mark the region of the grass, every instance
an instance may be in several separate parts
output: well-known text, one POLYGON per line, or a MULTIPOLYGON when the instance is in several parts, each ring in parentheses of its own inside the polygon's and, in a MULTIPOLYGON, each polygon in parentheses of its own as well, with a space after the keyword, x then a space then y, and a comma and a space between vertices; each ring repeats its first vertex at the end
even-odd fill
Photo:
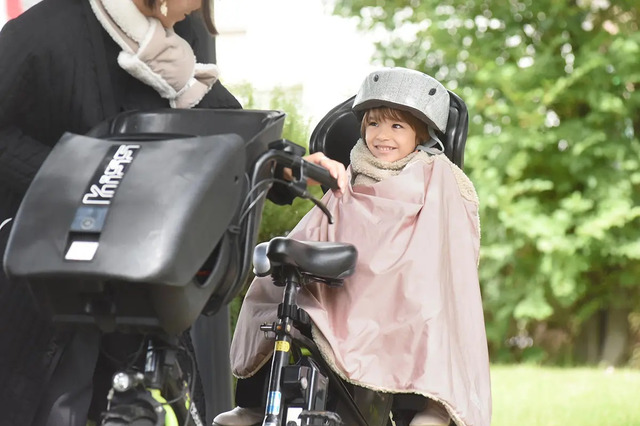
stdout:
POLYGON ((574 426, 629 426, 640 425, 640 371, 624 369, 619 370, 588 368, 551 368, 528 366, 496 366, 491 368, 493 403, 492 426, 574 426))
MULTIPOLYGON (((492 365, 491 370, 493 405, 492 426, 640 426, 640 370, 630 370, 626 369, 610 370, 591 368, 557 368, 526 366, 512 366, 492 365)), ((86 426, 96 426, 93 422, 86 426)))

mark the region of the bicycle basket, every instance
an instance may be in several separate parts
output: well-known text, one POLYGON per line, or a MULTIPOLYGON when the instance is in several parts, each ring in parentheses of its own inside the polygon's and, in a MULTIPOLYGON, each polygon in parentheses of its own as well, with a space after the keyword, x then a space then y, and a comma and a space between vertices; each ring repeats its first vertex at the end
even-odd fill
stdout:
POLYGON ((241 203, 249 190, 246 175, 250 173, 256 156, 267 149, 267 144, 281 137, 284 113, 275 111, 217 110, 162 110, 153 112, 125 113, 100 125, 84 136, 67 133, 58 142, 35 177, 21 205, 12 227, 4 262, 8 277, 27 284, 41 306, 59 323, 96 324, 105 331, 138 329, 155 330, 176 334, 190 326, 204 309, 214 311, 220 307, 211 301, 226 300, 241 288, 238 282, 242 245, 238 243, 243 231, 236 226, 241 203))

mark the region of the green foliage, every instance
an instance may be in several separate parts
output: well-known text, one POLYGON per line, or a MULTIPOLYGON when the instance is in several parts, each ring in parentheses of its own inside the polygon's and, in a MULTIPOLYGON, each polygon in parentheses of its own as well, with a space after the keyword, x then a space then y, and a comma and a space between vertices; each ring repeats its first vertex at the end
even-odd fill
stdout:
MULTIPOLYGON (((235 86, 229 86, 230 91, 238 98, 245 109, 257 109, 278 110, 287 113, 282 137, 307 148, 310 135, 310 120, 301 114, 301 92, 302 88, 298 86, 286 88, 277 87, 272 90, 264 92, 256 89, 248 83, 235 86)), ((314 204, 310 201, 297 198, 292 205, 279 206, 267 200, 265 204, 258 238, 258 242, 269 241, 272 237, 287 235, 314 204)), ((230 304, 230 310, 231 332, 233 333, 243 299, 244 292, 232 300, 230 304)), ((321 193, 320 187, 310 188, 310 192, 319 197, 321 193)), ((247 286, 253 277, 249 276, 247 286)))
POLYGON ((559 325, 573 336, 595 311, 612 306, 635 309, 640 302, 640 81, 640 37, 637 1, 598 2, 590 0, 484 0, 480 1, 426 0, 336 0, 335 12, 347 16, 359 16, 362 28, 379 35, 376 60, 383 65, 420 69, 434 76, 464 99, 469 109, 470 122, 465 169, 475 184, 481 201, 482 237, 481 279, 489 340, 494 353, 504 347, 505 337, 515 333, 516 323, 531 327, 540 320, 559 325))
MULTIPOLYGON (((301 101, 302 89, 300 85, 286 88, 276 87, 266 92, 258 90, 248 83, 230 87, 230 91, 238 98, 245 109, 268 109, 286 112, 286 117, 283 132, 283 137, 307 148, 310 135, 310 120, 301 113, 301 101)), ((278 206, 267 200, 263 213, 259 237, 259 242, 266 241, 274 237, 286 235, 310 209, 313 205, 309 200, 295 199, 292 206, 278 206)), ((316 192, 320 189, 313 188, 316 192)))

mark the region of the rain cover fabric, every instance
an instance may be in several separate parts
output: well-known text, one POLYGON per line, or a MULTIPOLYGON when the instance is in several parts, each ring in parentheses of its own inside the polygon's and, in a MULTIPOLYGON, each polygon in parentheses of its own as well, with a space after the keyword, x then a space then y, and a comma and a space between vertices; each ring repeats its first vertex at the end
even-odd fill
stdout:
MULTIPOLYGON (((323 199, 335 220, 335 225, 329 225, 326 216, 317 208, 312 209, 288 236, 300 240, 348 242, 358 248, 358 261, 355 274, 345 280, 343 287, 331 288, 320 283, 313 283, 300 290, 298 304, 312 317, 314 338, 327 362, 345 380, 364 387, 394 393, 417 393, 441 402, 458 425, 489 426, 491 417, 491 394, 488 353, 477 268, 479 256, 480 235, 477 194, 465 174, 443 155, 430 156, 421 152, 400 174, 371 185, 350 186, 341 199, 328 192, 323 199)), ((282 300, 282 289, 273 285, 270 277, 255 279, 244 300, 231 347, 231 363, 234 374, 242 378, 251 376, 270 359, 274 346, 259 330, 259 324, 276 321, 277 306, 282 300)))

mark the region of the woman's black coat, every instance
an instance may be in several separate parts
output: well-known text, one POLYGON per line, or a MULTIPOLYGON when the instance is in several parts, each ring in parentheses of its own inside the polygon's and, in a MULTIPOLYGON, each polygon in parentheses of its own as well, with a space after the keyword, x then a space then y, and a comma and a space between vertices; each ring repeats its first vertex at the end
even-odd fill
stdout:
MULTIPOLYGON (((117 64, 118 46, 105 32, 92 12, 88 0, 44 0, 7 24, 0 33, 0 222, 14 215, 33 177, 53 146, 64 132, 84 133, 103 120, 121 111, 168 107, 169 103, 150 88, 123 71, 117 64)), ((52 347, 52 332, 50 324, 39 316, 25 288, 8 283, 0 267, 0 400, 3 415, 0 425, 28 425, 32 419, 43 388, 43 381, 55 349, 55 339, 52 347)), ((240 108, 240 104, 220 83, 216 83, 198 106, 206 108, 240 108)), ((198 52, 193 24, 189 18, 175 26, 175 31, 192 44, 197 56, 198 52)), ((0 261, 3 254, 8 232, 7 228, 0 230, 0 261)))
MULTIPOLYGON (((94 16, 87 0, 46 0, 26 11, 21 17, 7 23, 0 34, 0 218, 11 216, 15 211, 32 178, 53 146, 65 131, 82 134, 103 120, 121 111, 168 107, 168 101, 160 97, 155 90, 139 81, 120 68, 117 63, 118 45, 108 36, 94 16)), ((218 82, 198 106, 205 108, 240 108, 240 103, 218 82)), ((195 35, 189 21, 176 24, 176 31, 193 43, 195 35)))

